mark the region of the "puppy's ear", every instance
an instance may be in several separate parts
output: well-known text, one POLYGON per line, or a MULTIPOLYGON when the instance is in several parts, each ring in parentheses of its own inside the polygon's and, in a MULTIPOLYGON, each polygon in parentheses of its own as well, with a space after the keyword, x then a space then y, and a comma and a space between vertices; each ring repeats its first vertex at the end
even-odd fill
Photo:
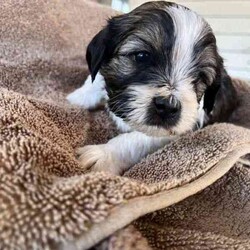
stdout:
POLYGON ((86 59, 88 64, 89 70, 91 74, 92 81, 94 81, 95 77, 101 66, 104 60, 106 55, 108 34, 108 28, 106 27, 97 34, 95 36, 88 45, 86 55, 86 59))
POLYGON ((232 112, 237 104, 237 98, 236 91, 233 85, 230 77, 227 73, 223 66, 223 62, 221 58, 221 63, 217 72, 216 78, 212 85, 208 87, 205 92, 204 101, 204 109, 207 114, 209 118, 209 124, 217 122, 226 122, 232 112))

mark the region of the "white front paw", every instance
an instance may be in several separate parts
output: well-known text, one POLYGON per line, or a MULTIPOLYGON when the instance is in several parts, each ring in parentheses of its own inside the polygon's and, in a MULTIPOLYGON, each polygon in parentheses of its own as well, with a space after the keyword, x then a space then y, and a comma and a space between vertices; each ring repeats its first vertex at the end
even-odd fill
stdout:
POLYGON ((77 152, 80 157, 79 156, 79 161, 82 168, 86 170, 95 171, 104 171, 109 172, 115 175, 117 175, 121 174, 124 167, 122 161, 120 161, 116 154, 110 150, 110 149, 106 144, 102 144, 100 145, 92 145, 83 147, 78 149, 77 152))
POLYGON ((105 81, 101 74, 98 73, 93 83, 92 82, 90 74, 82 87, 75 90, 75 91, 68 95, 66 99, 72 104, 80 106, 85 108, 86 109, 93 109, 101 105, 105 104, 108 97, 107 98, 107 93, 105 87, 105 81))

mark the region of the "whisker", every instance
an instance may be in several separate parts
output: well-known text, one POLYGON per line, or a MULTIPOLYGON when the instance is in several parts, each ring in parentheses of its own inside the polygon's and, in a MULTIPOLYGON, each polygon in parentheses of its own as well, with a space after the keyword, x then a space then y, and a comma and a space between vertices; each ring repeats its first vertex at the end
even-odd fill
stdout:
POLYGON ((125 93, 122 92, 118 94, 109 99, 109 101, 111 101, 119 97, 123 94, 125 93))

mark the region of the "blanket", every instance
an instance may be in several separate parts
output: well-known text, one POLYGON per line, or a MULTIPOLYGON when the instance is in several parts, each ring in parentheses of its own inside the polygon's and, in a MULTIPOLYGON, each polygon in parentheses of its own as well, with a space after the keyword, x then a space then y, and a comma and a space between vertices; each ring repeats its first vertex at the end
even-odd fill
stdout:
POLYGON ((69 104, 64 99, 67 94, 81 85, 88 74, 85 58, 85 49, 90 39, 102 26, 107 18, 115 12, 94 2, 59 0, 40 1, 36 0, 7 0, 1 3, 0 14, 0 145, 0 249, 127 249, 250 249, 250 164, 247 156, 250 152, 250 140, 249 103, 250 89, 245 81, 233 80, 241 103, 231 120, 232 124, 216 124, 183 136, 156 152, 148 156, 129 170, 122 176, 115 176, 102 172, 85 173, 76 160, 75 149, 80 146, 104 143, 119 133, 104 111, 89 112, 69 104))

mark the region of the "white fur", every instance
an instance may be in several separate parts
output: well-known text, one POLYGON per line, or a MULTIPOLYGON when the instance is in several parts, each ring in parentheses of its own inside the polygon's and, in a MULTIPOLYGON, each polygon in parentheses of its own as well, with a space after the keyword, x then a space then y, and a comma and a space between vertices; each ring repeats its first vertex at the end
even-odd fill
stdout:
POLYGON ((67 96, 67 100, 72 104, 80 106, 85 108, 86 109, 93 109, 97 107, 106 102, 108 98, 107 93, 105 87, 105 81, 103 77, 100 73, 98 73, 95 78, 94 82, 92 82, 90 74, 82 87, 77 89, 73 92, 67 96))
POLYGON ((198 115, 198 122, 199 128, 202 128, 205 124, 207 121, 207 116, 205 112, 203 106, 204 108, 204 95, 203 95, 199 104, 198 115))
POLYGON ((124 120, 114 114, 113 112, 109 111, 110 118, 114 121, 116 125, 120 132, 124 133, 131 132, 132 130, 130 126, 126 123, 123 121, 124 120))
POLYGON ((148 108, 151 104, 153 98, 158 95, 166 95, 166 99, 170 93, 169 89, 163 88, 156 88, 152 86, 148 86, 144 85, 146 86, 133 86, 129 87, 129 92, 134 98, 130 100, 130 107, 129 107, 132 111, 129 113, 127 118, 129 126, 135 130, 142 132, 150 136, 162 137, 163 136, 170 136, 173 132, 160 127, 154 126, 149 126, 145 125, 147 117, 146 118, 148 108))
POLYGON ((181 103, 181 113, 179 121, 177 125, 173 127, 173 131, 174 130, 176 134, 181 134, 192 130, 194 125, 196 124, 198 117, 198 110, 199 106, 198 105, 196 94, 191 83, 191 79, 187 78, 187 79, 180 81, 176 84, 176 90, 172 92, 181 103))
POLYGON ((186 132, 192 130, 197 121, 198 117, 198 104, 196 94, 191 83, 193 79, 187 78, 186 79, 180 80, 176 83, 174 88, 170 88, 167 86, 160 88, 156 88, 152 86, 148 85, 142 86, 131 86, 129 89, 131 95, 135 97, 130 99, 130 107, 129 107, 132 111, 129 112, 127 118, 127 122, 132 129, 139 131, 151 136, 167 136, 185 133, 186 132), (147 111, 154 97, 159 95, 167 98, 171 95, 175 96, 180 102, 182 107, 181 111, 181 115, 179 120, 177 124, 171 128, 167 129, 155 126, 149 126, 145 125, 147 118, 147 111))
POLYGON ((142 133, 138 132, 132 132, 128 133, 122 134, 112 139, 106 144, 86 146, 78 150, 78 153, 81 155, 79 159, 81 165, 85 170, 90 169, 94 171, 106 171, 111 173, 115 175, 119 175, 128 169, 133 165, 137 163, 144 157, 150 153, 155 151, 165 145, 171 140, 167 137, 150 137, 142 133))
POLYGON ((176 6, 168 7, 166 11, 170 14, 174 23, 176 40, 175 40, 173 56, 172 61, 176 63, 173 66, 173 72, 171 78, 173 84, 179 81, 183 80, 183 78, 188 77, 188 73, 191 71, 194 66, 195 60, 192 60, 192 56, 194 45, 211 29, 205 22, 203 18, 198 15, 194 12, 186 9, 182 6, 178 6, 178 9, 176 6))

